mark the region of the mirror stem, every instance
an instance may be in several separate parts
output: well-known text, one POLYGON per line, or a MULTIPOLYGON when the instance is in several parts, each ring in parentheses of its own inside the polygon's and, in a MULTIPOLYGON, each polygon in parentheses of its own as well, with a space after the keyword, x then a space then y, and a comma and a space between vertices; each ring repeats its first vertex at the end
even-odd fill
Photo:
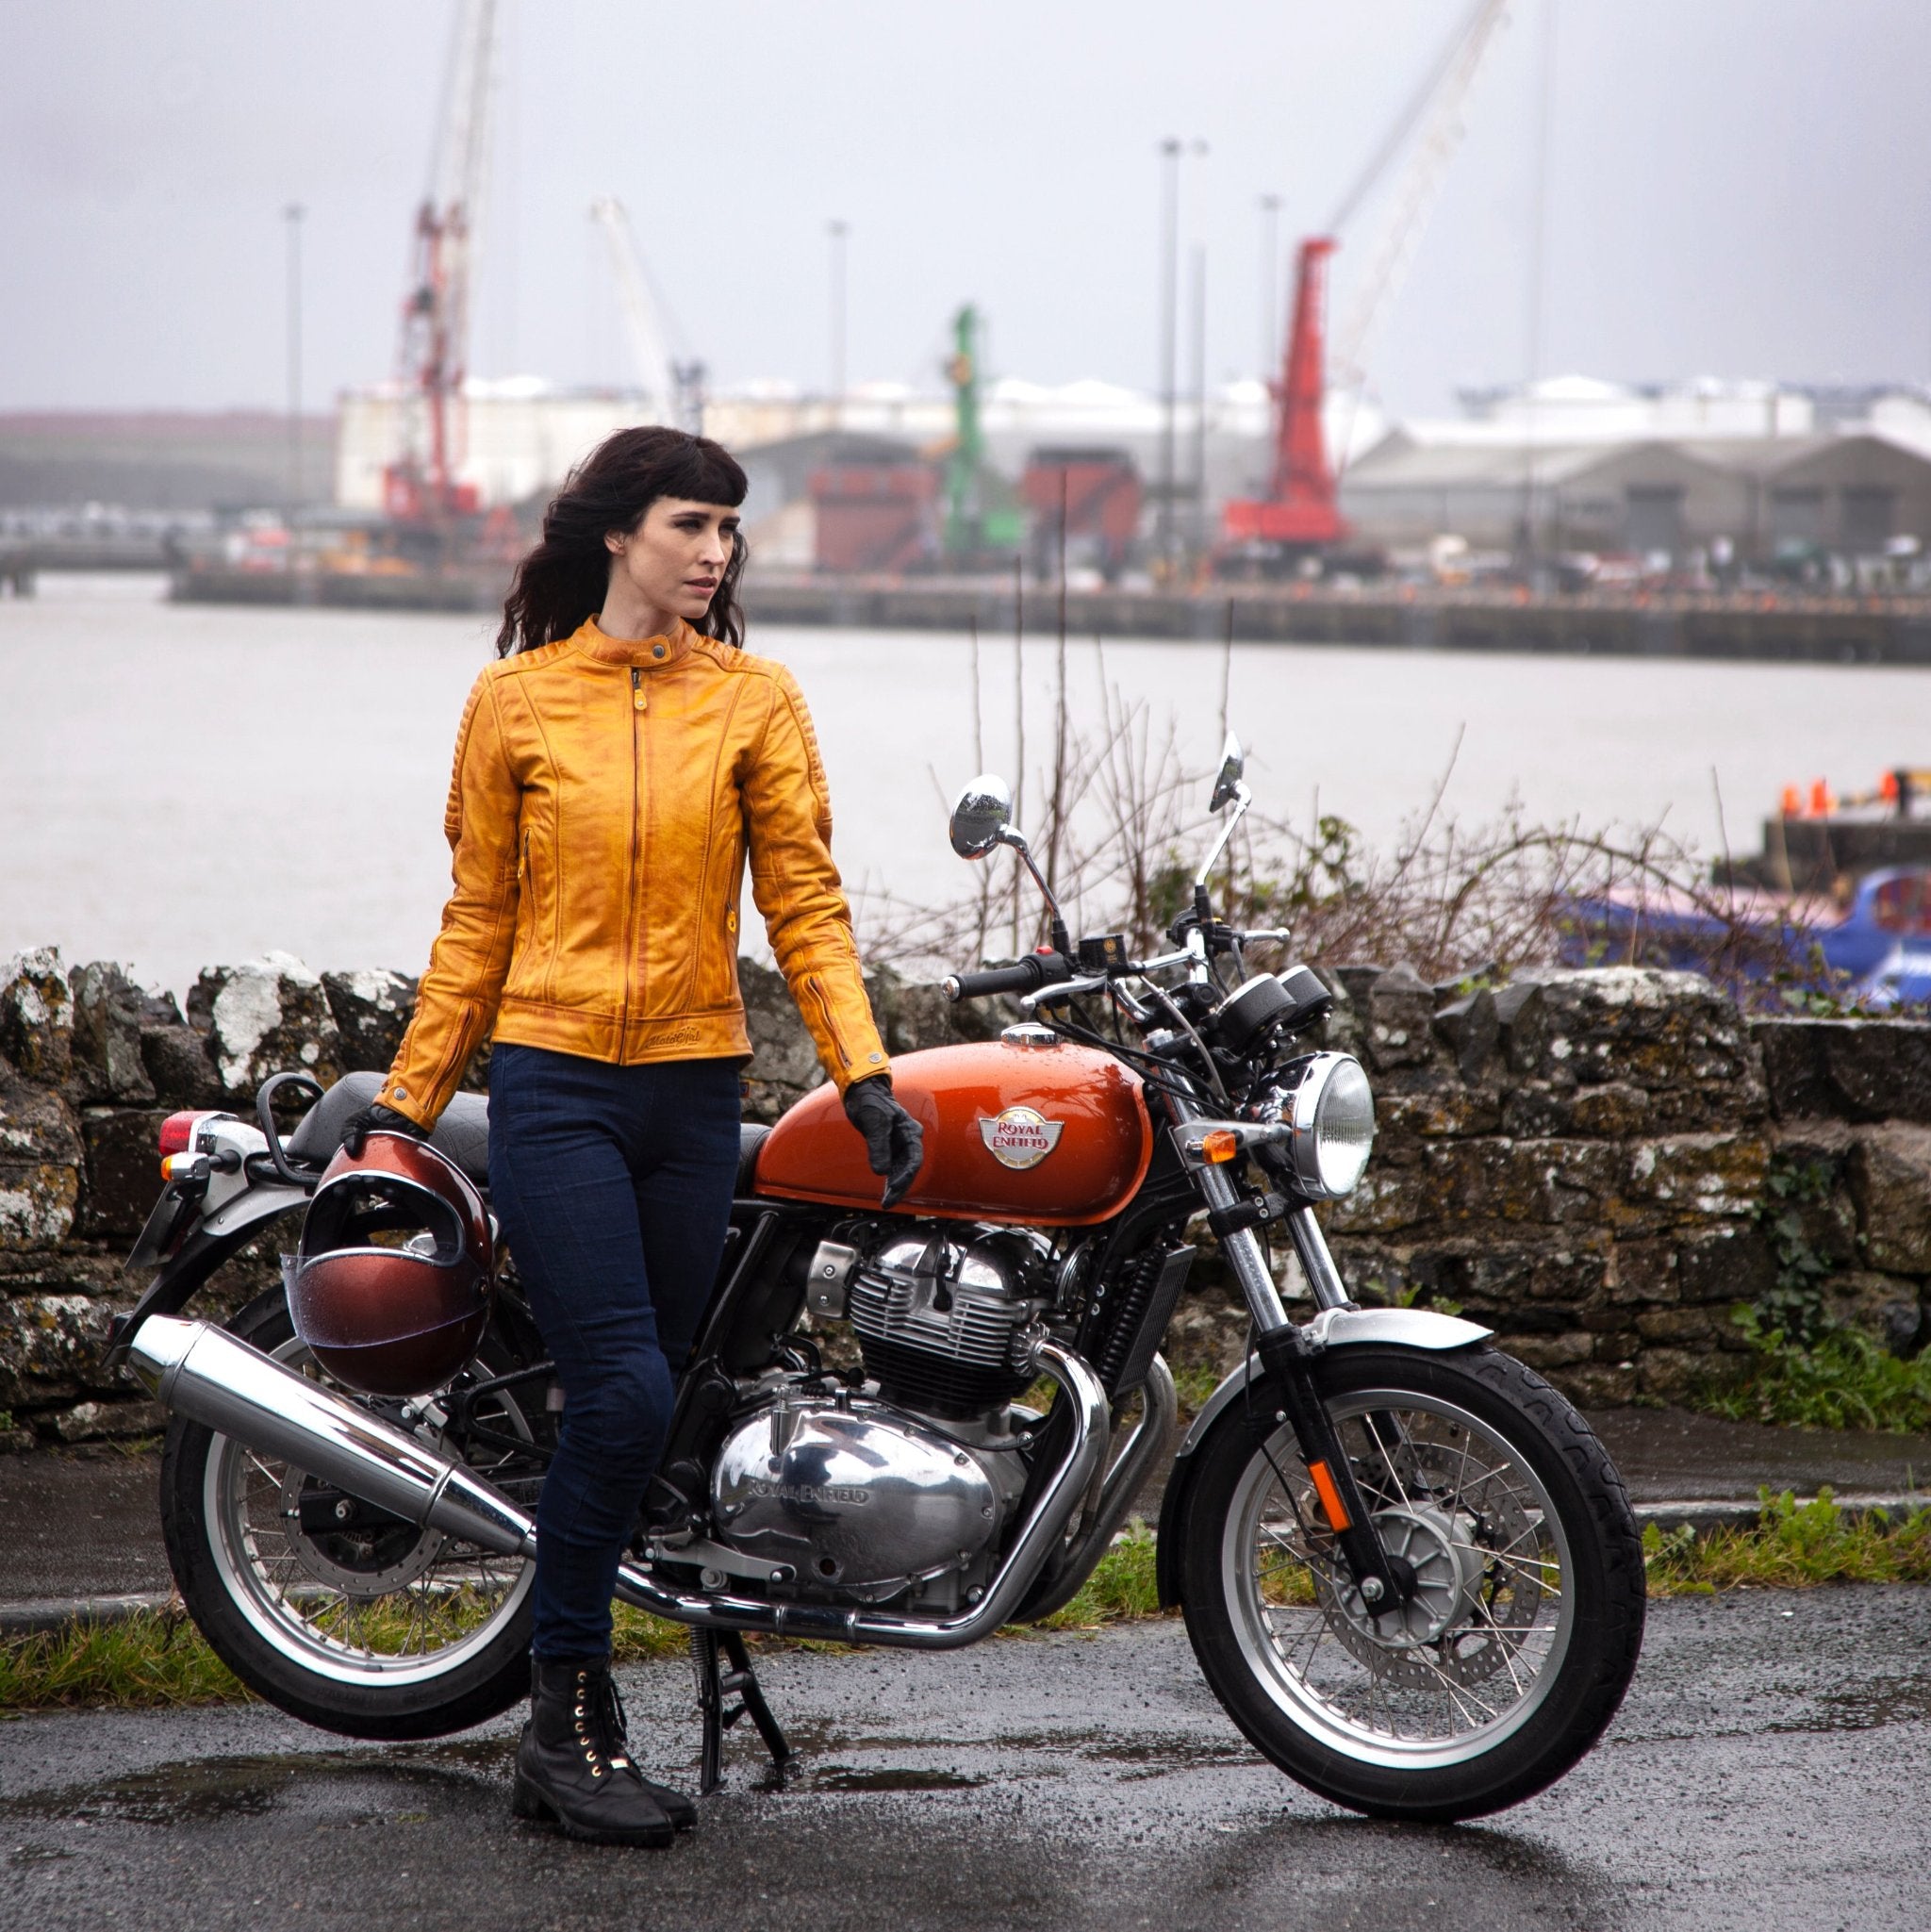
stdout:
POLYGON ((1014 829, 1008 828, 1000 833, 1000 842, 1011 846, 1018 854, 1046 900, 1051 914, 1051 942, 1054 949, 1069 959, 1072 954, 1072 946, 1061 907, 1050 886, 1034 861, 1024 835, 1014 829))
POLYGON ((1233 810, 1229 814, 1213 845, 1194 881, 1197 896, 1228 844, 1235 829, 1251 803, 1252 794, 1243 783, 1235 782, 1232 795, 1233 810))

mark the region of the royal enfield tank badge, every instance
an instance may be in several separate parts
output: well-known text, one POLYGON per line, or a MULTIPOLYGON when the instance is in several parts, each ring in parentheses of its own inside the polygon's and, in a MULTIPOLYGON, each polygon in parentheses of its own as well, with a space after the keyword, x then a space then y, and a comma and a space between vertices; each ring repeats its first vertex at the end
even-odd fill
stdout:
POLYGON ((1034 1166, 1054 1151, 1065 1123, 1049 1120, 1029 1106, 1013 1106, 993 1117, 981 1118, 979 1125, 986 1148, 997 1161, 1010 1169, 1024 1170, 1034 1166))

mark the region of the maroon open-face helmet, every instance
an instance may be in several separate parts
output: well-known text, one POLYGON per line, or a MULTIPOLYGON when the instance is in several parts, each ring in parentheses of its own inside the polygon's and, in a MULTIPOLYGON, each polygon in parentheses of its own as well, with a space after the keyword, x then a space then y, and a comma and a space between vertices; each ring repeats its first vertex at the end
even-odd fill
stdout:
POLYGON ((455 1165, 429 1146, 404 1134, 372 1130, 358 1157, 339 1148, 325 1170, 305 1215, 298 1253, 283 1263, 287 1298, 295 1331, 328 1375, 372 1396, 397 1397, 422 1395, 449 1383, 478 1346, 487 1322, 493 1257, 488 1214, 475 1186, 455 1165))

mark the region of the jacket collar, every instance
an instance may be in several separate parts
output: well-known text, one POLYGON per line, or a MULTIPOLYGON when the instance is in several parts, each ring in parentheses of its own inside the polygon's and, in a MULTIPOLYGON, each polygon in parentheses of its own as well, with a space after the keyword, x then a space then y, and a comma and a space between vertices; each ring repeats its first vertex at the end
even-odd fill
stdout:
POLYGON ((602 633, 594 617, 587 619, 570 639, 571 646, 591 657, 608 665, 656 669, 668 669, 686 659, 702 639, 691 626, 679 619, 669 633, 641 639, 614 638, 602 633))

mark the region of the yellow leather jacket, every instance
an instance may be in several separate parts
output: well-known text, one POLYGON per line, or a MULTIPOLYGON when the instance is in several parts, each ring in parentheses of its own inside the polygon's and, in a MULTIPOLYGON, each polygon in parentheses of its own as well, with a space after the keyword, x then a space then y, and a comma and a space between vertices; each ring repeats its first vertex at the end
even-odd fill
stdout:
POLYGON ((377 1100, 427 1127, 438 1117, 485 1036, 621 1064, 748 1055, 751 1049, 736 977, 738 905, 745 860, 776 958, 829 1074, 838 1086, 888 1069, 864 986, 848 908, 830 852, 831 817, 822 763, 803 700, 787 669, 680 625, 668 636, 621 641, 588 620, 571 637, 494 662, 477 678, 461 721, 445 821, 454 881, 413 1018, 377 1100))

